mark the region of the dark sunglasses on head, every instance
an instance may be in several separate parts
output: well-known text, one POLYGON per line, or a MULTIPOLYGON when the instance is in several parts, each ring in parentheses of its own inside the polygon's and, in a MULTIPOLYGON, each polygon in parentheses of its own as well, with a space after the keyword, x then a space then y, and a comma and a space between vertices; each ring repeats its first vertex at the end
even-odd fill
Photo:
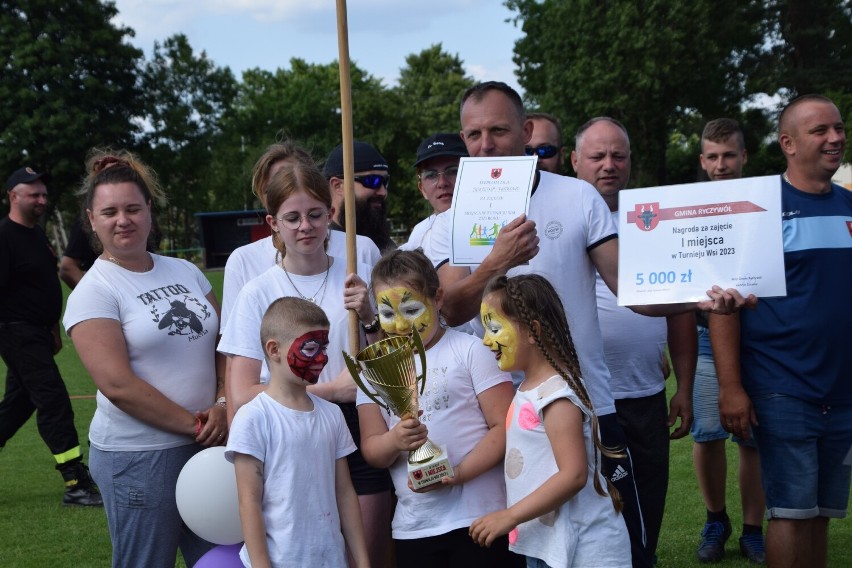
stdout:
POLYGON ((535 148, 529 146, 525 147, 525 154, 529 156, 537 155, 541 159, 548 159, 554 157, 558 153, 559 149, 557 146, 546 144, 547 145, 542 145, 535 148))
POLYGON ((359 183, 365 187, 372 190, 377 190, 383 186, 387 189, 389 181, 389 175, 385 175, 369 174, 370 175, 354 176, 353 178, 355 182, 359 183))

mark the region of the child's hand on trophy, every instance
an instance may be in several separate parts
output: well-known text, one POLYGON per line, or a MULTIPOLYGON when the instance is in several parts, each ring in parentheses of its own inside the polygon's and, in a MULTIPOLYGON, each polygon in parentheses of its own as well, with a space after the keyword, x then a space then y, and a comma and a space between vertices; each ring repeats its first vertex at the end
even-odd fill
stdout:
POLYGON ((411 451, 415 450, 424 444, 427 439, 428 429, 416 418, 406 418, 393 427, 390 432, 394 439, 396 448, 401 451, 411 451))
POLYGON ((440 479, 440 482, 430 484, 417 489, 414 488, 409 477, 408 484, 409 489, 417 493, 425 493, 456 485, 460 485, 464 483, 464 481, 459 471, 460 465, 456 465, 453 469, 453 474, 440 479))

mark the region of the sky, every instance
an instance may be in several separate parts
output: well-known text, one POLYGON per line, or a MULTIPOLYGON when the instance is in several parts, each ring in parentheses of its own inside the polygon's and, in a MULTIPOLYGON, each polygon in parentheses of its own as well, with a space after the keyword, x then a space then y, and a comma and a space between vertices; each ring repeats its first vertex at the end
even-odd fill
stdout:
MULTIPOLYGON (((137 35, 129 41, 150 57, 155 41, 161 41, 177 33, 185 33, 195 53, 203 51, 217 66, 229 66, 237 77, 246 69, 259 68, 272 71, 278 68, 289 68, 290 58, 297 57, 312 63, 326 64, 338 59, 336 0, 114 0, 119 13, 114 22, 133 29, 137 35)), ((515 41, 521 37, 521 30, 508 20, 514 15, 498 0, 347 0, 346 7, 348 14, 349 51, 351 61, 389 86, 395 85, 406 56, 440 43, 445 51, 460 57, 468 74, 476 80, 501 80, 520 90, 514 71, 512 52, 515 41)))

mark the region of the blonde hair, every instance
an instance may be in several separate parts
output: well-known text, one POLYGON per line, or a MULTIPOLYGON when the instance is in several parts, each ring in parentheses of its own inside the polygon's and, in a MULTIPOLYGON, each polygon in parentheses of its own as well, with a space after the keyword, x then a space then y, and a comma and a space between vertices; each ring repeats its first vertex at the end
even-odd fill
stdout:
POLYGON ((315 165, 315 162, 308 152, 290 140, 285 139, 269 145, 257 161, 252 170, 252 175, 251 182, 252 192, 263 202, 265 202, 265 187, 268 183, 272 166, 277 163, 284 160, 291 160, 309 165, 315 165))

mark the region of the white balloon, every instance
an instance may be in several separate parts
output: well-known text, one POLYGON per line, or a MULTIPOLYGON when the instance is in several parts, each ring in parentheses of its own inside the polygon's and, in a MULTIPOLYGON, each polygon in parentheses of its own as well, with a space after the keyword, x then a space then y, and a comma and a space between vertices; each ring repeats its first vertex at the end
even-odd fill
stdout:
POLYGON ((177 480, 176 489, 176 501, 179 512, 185 524, 198 536, 212 543, 220 545, 232 545, 243 541, 242 530, 240 522, 235 470, 233 465, 224 458, 225 447, 217 446, 204 449, 191 458, 183 467, 177 480))

